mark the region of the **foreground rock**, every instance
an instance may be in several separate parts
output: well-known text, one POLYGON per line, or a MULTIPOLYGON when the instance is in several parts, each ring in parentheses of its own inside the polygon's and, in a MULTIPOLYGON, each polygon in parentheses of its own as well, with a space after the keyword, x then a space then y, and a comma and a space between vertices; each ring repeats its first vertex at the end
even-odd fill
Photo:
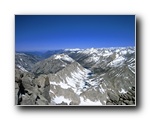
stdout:
POLYGON ((108 99, 106 105, 135 105, 135 87, 132 87, 132 89, 130 89, 127 93, 121 94, 117 96, 117 99, 112 99, 112 97, 108 97, 110 98, 108 99))
POLYGON ((15 72, 16 72, 15 81, 15 104, 18 105, 49 105, 50 103, 50 98, 49 94, 50 86, 48 77, 44 76, 39 76, 38 78, 34 78, 34 75, 26 72, 24 72, 20 70, 16 69, 15 72))

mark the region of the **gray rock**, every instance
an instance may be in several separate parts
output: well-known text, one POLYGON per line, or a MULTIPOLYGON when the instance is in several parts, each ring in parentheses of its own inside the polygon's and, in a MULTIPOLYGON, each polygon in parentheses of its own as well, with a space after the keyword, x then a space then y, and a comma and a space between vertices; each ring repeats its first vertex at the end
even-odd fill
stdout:
POLYGON ((29 95, 25 94, 26 95, 22 95, 22 98, 21 105, 35 105, 35 100, 31 99, 29 95))
POLYGON ((112 101, 119 101, 119 97, 116 93, 112 91, 108 91, 108 93, 107 93, 109 97, 112 101))
POLYGON ((123 101, 123 98, 120 97, 120 101, 123 101))
POLYGON ((122 96, 120 96, 124 99, 122 100, 127 100, 128 98, 129 97, 125 94, 122 94, 122 96))
POLYGON ((48 101, 43 100, 39 99, 36 101, 37 106, 38 105, 48 105, 48 101))
POLYGON ((111 102, 107 102, 106 105, 115 105, 111 102))
POLYGON ((134 102, 133 101, 129 101, 128 104, 129 105, 134 105, 134 102))
POLYGON ((121 105, 122 103, 122 101, 120 101, 119 100, 118 105, 121 105))
POLYGON ((129 100, 124 100, 124 103, 129 104, 129 100))
POLYGON ((43 104, 48 105, 50 102, 50 98, 49 94, 50 86, 48 77, 44 76, 40 76, 35 80, 32 76, 32 74, 28 73, 24 73, 23 71, 17 70, 16 74, 17 74, 15 85, 15 104, 28 105, 33 105, 38 104, 39 106, 41 102, 42 106, 43 104), (38 101, 38 102, 35 101, 39 100, 38 101), (21 78, 20 76, 21 73, 21 78), (39 86, 41 87, 38 87, 39 86))
POLYGON ((18 93, 19 89, 15 89, 15 105, 19 104, 18 103, 18 93))
POLYGON ((132 100, 132 96, 128 95, 128 100, 132 100))
POLYGON ((122 105, 126 105, 126 103, 122 102, 122 105))
POLYGON ((78 103, 71 101, 69 105, 78 105, 78 103))
POLYGON ((131 96, 132 96, 132 93, 129 91, 126 93, 131 96))

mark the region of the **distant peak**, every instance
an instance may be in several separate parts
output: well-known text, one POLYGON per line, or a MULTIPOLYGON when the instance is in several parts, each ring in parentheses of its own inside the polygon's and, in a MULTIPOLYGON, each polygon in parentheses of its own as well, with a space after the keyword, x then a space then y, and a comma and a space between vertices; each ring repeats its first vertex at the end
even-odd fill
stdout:
POLYGON ((77 51, 82 49, 76 48, 72 49, 65 49, 65 51, 77 51))

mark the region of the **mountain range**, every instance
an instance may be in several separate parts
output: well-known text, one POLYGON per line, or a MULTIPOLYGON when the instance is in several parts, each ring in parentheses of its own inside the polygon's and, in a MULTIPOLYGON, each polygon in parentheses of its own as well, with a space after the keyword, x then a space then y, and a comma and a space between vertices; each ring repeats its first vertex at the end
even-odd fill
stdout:
POLYGON ((136 70, 135 59, 135 47, 113 47, 109 48, 97 48, 79 49, 77 48, 73 49, 55 50, 51 50, 44 53, 38 52, 16 52, 15 55, 15 104, 18 105, 82 105, 99 105, 136 105, 135 92, 136 87, 135 86, 136 82, 135 77, 136 70))

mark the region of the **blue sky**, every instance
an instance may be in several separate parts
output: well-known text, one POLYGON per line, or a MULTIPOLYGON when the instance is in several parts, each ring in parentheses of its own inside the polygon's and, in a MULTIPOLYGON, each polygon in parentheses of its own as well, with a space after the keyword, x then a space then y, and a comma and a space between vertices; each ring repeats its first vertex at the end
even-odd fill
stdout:
POLYGON ((16 15, 15 18, 15 35, 16 51, 31 51, 52 50, 70 48, 89 48, 93 47, 97 48, 106 47, 118 47, 135 46, 135 16, 133 15, 16 15))

